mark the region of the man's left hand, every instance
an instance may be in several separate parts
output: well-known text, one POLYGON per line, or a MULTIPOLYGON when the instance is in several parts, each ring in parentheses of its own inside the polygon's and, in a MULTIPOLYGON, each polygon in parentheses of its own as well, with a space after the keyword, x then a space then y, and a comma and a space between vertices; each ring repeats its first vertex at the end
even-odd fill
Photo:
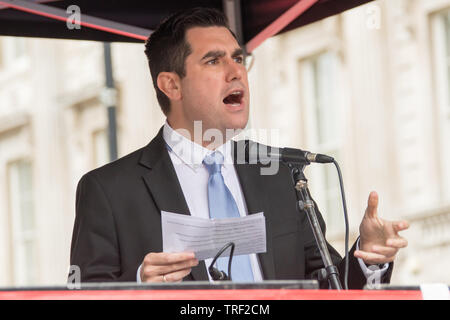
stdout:
POLYGON ((392 262, 400 248, 405 248, 408 244, 407 240, 399 235, 398 232, 405 230, 409 228, 409 223, 406 221, 388 221, 380 218, 377 211, 378 205, 378 194, 375 192, 371 192, 369 196, 367 210, 366 208, 365 214, 360 226, 360 250, 355 251, 354 256, 363 260, 366 265, 382 264, 392 262))

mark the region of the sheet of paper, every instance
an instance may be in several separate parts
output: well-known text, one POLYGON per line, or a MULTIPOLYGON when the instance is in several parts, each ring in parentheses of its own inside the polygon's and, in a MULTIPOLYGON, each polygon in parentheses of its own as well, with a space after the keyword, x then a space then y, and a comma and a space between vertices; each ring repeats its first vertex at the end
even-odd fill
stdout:
MULTIPOLYGON (((262 212, 238 218, 216 219, 207 219, 162 211, 163 252, 194 252, 198 260, 213 258, 222 247, 229 242, 235 242, 234 256, 244 254, 259 253, 266 252, 266 237, 265 218, 262 212)), ((230 251, 228 248, 221 256, 228 256, 230 251)))

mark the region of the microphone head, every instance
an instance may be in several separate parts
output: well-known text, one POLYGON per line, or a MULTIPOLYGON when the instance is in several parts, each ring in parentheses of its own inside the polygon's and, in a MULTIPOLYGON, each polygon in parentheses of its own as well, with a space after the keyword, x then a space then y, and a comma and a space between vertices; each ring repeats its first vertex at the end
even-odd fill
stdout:
POLYGON ((335 160, 334 159, 333 157, 322 154, 310 153, 308 153, 306 157, 310 162, 323 163, 331 163, 335 160))
POLYGON ((254 164, 258 163, 267 164, 271 162, 277 162, 292 163, 305 166, 310 164, 311 162, 320 163, 330 163, 334 161, 334 158, 326 155, 313 153, 304 150, 284 147, 284 148, 272 147, 249 140, 245 140, 245 162, 249 164, 254 164))
POLYGON ((309 165, 310 161, 307 156, 311 153, 310 152, 299 149, 289 148, 283 148, 282 155, 282 160, 285 162, 290 163, 294 163, 304 165, 309 165))

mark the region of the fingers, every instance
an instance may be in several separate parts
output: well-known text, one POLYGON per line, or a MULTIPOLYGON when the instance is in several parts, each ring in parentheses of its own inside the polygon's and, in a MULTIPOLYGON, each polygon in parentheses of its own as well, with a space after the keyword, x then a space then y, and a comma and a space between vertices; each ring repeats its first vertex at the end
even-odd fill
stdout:
POLYGON ((390 247, 396 248, 398 249, 407 247, 408 243, 408 241, 404 238, 401 237, 397 238, 393 238, 389 239, 386 241, 386 245, 390 247))
POLYGON ((195 257, 194 253, 163 253, 149 253, 144 259, 141 269, 141 278, 143 282, 171 282, 180 281, 191 272, 191 268, 198 265, 199 261, 195 257))
POLYGON ((408 241, 401 237, 397 238, 391 238, 387 240, 385 246, 379 245, 374 245, 370 247, 370 251, 356 250, 354 254, 355 258, 361 258, 367 265, 374 264, 381 264, 393 262, 399 249, 407 247, 408 241))
POLYGON ((398 251, 398 248, 386 246, 382 246, 374 245, 371 252, 376 253, 382 255, 386 257, 390 257, 395 256, 398 251))
POLYGON ((151 271, 150 269, 151 274, 158 275, 164 275, 185 269, 189 269, 194 266, 198 265, 198 261, 195 259, 192 259, 180 262, 174 264, 157 266, 151 266, 151 271))
POLYGON ((377 210, 379 198, 378 200, 378 194, 374 191, 372 191, 369 195, 367 208, 366 210, 366 214, 371 218, 376 218, 377 216, 377 210))
POLYGON ((403 220, 404 221, 399 221, 393 222, 393 227, 395 232, 397 233, 401 231, 405 230, 409 228, 409 223, 407 221, 403 220))
POLYGON ((147 262, 152 265, 166 265, 184 261, 195 258, 195 254, 191 252, 171 253, 160 252, 156 253, 152 252, 152 253, 147 254, 145 258, 144 257, 144 262, 147 262))
POLYGON ((187 268, 187 269, 178 270, 178 271, 166 274, 162 278, 163 283, 164 281, 164 277, 165 279, 165 282, 181 282, 184 277, 188 275, 191 271, 191 268, 187 268))
POLYGON ((354 256, 357 258, 361 258, 367 265, 381 264, 388 263, 392 262, 395 258, 395 255, 390 257, 388 257, 384 255, 376 253, 358 250, 354 252, 354 256))

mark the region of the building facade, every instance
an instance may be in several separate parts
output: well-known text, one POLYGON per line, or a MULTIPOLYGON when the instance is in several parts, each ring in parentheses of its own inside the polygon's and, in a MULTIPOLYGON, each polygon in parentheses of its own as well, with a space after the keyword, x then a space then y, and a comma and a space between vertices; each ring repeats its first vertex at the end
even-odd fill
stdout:
MULTIPOLYGON (((403 235, 410 241, 408 248, 401 250, 396 261, 392 282, 398 284, 418 284, 428 282, 450 282, 450 179, 450 0, 379 0, 318 22, 269 39, 254 51, 249 74, 251 97, 251 112, 249 125, 260 142, 305 149, 334 156, 342 168, 350 222, 351 242, 356 239, 370 191, 376 190, 380 196, 379 215, 390 220, 407 219, 412 225, 403 235)), ((0 286, 64 284, 67 278, 77 182, 84 173, 108 162, 107 131, 102 44, 94 42, 1 37, 0 46, 0 286)), ((165 121, 156 99, 142 44, 112 44, 114 75, 117 87, 117 116, 119 157, 125 155, 147 144, 165 121)), ((311 165, 305 171, 313 194, 327 223, 327 238, 343 255, 344 223, 339 184, 334 166, 311 165)))

